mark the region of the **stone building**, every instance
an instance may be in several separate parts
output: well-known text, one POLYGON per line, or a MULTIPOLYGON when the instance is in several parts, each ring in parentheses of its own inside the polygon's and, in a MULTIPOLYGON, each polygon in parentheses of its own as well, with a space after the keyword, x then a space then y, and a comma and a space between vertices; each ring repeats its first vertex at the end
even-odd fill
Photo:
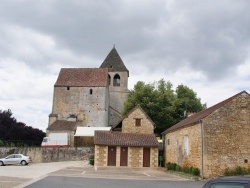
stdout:
POLYGON ((140 167, 158 167, 158 142, 156 137, 154 134, 154 124, 144 111, 138 105, 126 116, 118 126, 120 128, 114 127, 112 131, 96 131, 94 139, 95 147, 95 166, 117 166, 140 167))
POLYGON ((165 150, 164 159, 165 157, 165 163, 169 162, 176 163, 182 166, 190 166, 199 168, 203 177, 208 178, 223 175, 226 168, 233 168, 237 166, 250 167, 250 108, 250 96, 247 92, 243 91, 209 108, 195 114, 187 118, 168 129, 162 133, 164 138, 165 150))
POLYGON ((52 132, 64 132, 70 130, 75 127, 74 132, 77 127, 102 127, 113 126, 122 120, 121 113, 129 92, 128 87, 128 82, 129 72, 115 48, 113 48, 99 68, 62 68, 60 72, 57 80, 54 86, 54 91, 52 112, 49 116, 49 124, 47 129, 47 133, 52 132), (65 121, 74 122, 72 126, 66 127, 65 126, 63 131, 60 126, 65 121), (58 125, 53 128, 50 127, 54 124, 58 125))

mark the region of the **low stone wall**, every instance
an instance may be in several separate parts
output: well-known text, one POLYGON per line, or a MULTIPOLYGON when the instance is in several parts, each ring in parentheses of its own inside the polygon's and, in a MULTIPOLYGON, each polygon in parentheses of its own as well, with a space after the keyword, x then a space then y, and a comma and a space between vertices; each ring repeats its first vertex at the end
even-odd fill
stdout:
POLYGON ((26 148, 20 148, 10 147, 12 148, 4 147, 0 147, 0 158, 6 157, 8 155, 15 153, 19 153, 30 156, 31 157, 33 162, 36 163, 54 162, 69 161, 73 161, 88 160, 89 156, 94 154, 94 147, 85 147, 65 148, 42 148, 38 147, 26 148))

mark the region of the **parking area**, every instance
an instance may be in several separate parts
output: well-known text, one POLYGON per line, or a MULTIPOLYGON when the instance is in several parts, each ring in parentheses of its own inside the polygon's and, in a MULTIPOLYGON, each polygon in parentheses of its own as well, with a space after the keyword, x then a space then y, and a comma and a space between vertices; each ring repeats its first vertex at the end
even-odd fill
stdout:
POLYGON ((8 166, 0 166, 0 188, 14 188, 23 187, 44 178, 48 176, 62 176, 73 177, 96 178, 119 179, 129 179, 162 180, 166 180, 183 181, 188 180, 181 177, 166 173, 164 168, 142 168, 112 167, 101 167, 96 169, 92 166, 88 165, 88 161, 70 161, 68 162, 40 163, 34 164, 30 164, 27 166, 16 165, 8 166))

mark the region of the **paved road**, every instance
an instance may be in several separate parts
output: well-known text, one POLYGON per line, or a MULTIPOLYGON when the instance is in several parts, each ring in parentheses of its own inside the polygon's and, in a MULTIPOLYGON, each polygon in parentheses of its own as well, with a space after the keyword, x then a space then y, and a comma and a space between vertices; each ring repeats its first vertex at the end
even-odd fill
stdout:
POLYGON ((173 188, 176 187, 181 188, 186 186, 188 188, 190 187, 195 188, 196 184, 198 188, 206 182, 193 181, 177 176, 167 173, 164 168, 129 168, 106 167, 94 169, 93 167, 82 161, 75 161, 73 162, 63 162, 47 163, 31 164, 27 166, 14 165, 12 166, 0 166, 0 188, 11 188, 36 187, 34 186, 43 187, 51 187, 50 184, 56 187, 61 187, 59 188, 68 187, 83 187, 83 185, 89 185, 86 187, 104 187, 105 184, 108 187, 115 185, 119 185, 121 187, 118 182, 123 182, 125 187, 128 185, 133 186, 142 183, 145 188, 153 182, 157 182, 158 187, 165 186, 163 187, 169 186, 173 188), (174 183, 177 186, 173 186, 174 183))
POLYGON ((59 176, 49 176, 37 182, 36 182, 24 188, 42 188, 46 187, 53 188, 70 188, 105 188, 201 188, 204 184, 204 182, 196 181, 181 181, 159 180, 142 180, 120 179, 113 179, 91 178, 69 177, 59 176))

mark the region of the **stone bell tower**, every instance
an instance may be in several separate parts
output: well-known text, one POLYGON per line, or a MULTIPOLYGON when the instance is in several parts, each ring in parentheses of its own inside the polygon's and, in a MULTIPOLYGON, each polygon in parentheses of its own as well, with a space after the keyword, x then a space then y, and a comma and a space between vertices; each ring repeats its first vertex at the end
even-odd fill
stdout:
POLYGON ((108 72, 109 94, 109 126, 113 126, 118 124, 121 120, 122 118, 121 114, 124 106, 124 104, 127 99, 129 92, 128 87, 128 83, 129 71, 124 64, 117 51, 114 47, 107 56, 103 63, 101 64, 100 68, 108 68, 108 72))

